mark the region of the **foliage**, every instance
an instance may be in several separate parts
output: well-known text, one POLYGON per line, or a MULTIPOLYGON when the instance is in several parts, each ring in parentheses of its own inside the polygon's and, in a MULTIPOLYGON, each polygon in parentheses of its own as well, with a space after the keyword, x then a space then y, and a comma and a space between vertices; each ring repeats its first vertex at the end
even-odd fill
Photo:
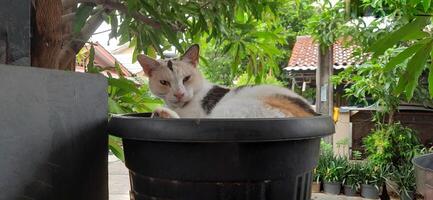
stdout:
POLYGON ((397 184, 399 188, 398 189, 400 195, 405 194, 409 196, 410 196, 409 193, 412 192, 412 193, 416 191, 416 184, 415 171, 413 166, 412 163, 408 163, 398 166, 396 166, 393 170, 392 174, 390 176, 391 180, 397 184))
MULTIPOLYGON (((270 74, 268 74, 262 79, 261 84, 267 84, 280 86, 284 86, 284 83, 283 83, 277 79, 272 75, 270 74)), ((249 77, 248 74, 242 74, 236 81, 236 86, 249 85, 254 84, 252 78, 253 77, 249 77)))
POLYGON ((232 86, 235 78, 231 73, 232 71, 231 67, 232 61, 232 56, 223 55, 222 48, 214 47, 210 47, 206 45, 200 44, 201 54, 201 60, 200 69, 203 74, 210 82, 222 85, 228 86, 232 86))
POLYGON ((257 21, 251 21, 247 15, 234 19, 239 24, 231 27, 229 35, 228 33, 223 43, 216 40, 207 40, 205 36, 197 40, 200 44, 202 52, 202 69, 207 78, 214 82, 230 86, 233 82, 245 73, 248 74, 248 79, 252 78, 252 82, 257 83, 263 83, 270 72, 277 77, 280 71, 280 66, 286 65, 288 57, 296 39, 296 36, 305 32, 305 25, 314 12, 314 8, 311 4, 312 1, 303 1, 298 4, 294 1, 282 1, 275 14, 263 18, 257 21))
POLYGON ((373 185, 379 189, 384 183, 386 179, 384 178, 386 177, 389 170, 389 166, 386 166, 376 165, 371 162, 367 161, 368 162, 363 163, 361 169, 361 173, 364 174, 363 180, 363 184, 373 185))
MULTIPOLYGON (((255 1, 236 0, 206 1, 196 0, 188 1, 166 0, 162 1, 158 0, 145 1, 141 0, 101 1, 95 1, 81 5, 77 11, 75 24, 78 31, 90 20, 88 11, 95 11, 105 7, 111 8, 110 12, 105 13, 105 20, 111 24, 111 37, 118 37, 121 45, 129 42, 130 46, 135 48, 133 55, 134 62, 138 54, 143 52, 154 58, 157 54, 164 58, 163 51, 173 46, 181 53, 192 43, 200 43, 205 56, 210 51, 217 48, 217 54, 228 58, 229 62, 224 61, 216 63, 230 66, 230 76, 232 80, 245 71, 251 76, 255 76, 255 82, 259 84, 263 75, 271 71, 279 73, 279 61, 287 59, 287 54, 282 48, 286 43, 286 32, 279 16, 288 16, 286 3, 292 5, 294 1, 277 0, 255 1)), ((209 67, 217 67, 210 58, 203 56, 201 62, 209 67)), ((224 76, 226 84, 228 78, 224 76)))
POLYGON ((398 166, 406 164, 411 162, 412 158, 422 149, 422 147, 416 134, 413 130, 402 125, 398 123, 396 123, 389 125, 378 125, 374 132, 368 136, 364 140, 364 146, 368 156, 368 160, 375 165, 380 166, 390 165, 393 166, 398 166))
MULTIPOLYGON (((133 81, 121 76, 118 80, 109 76, 108 81, 109 85, 108 90, 108 99, 109 111, 110 115, 115 114, 133 113, 144 112, 151 112, 156 107, 162 105, 163 102, 161 100, 151 96, 147 85, 137 86, 133 81)), ((109 140, 109 147, 112 153, 121 160, 124 161, 123 150, 121 147, 120 139, 110 135, 109 140)))
POLYGON ((311 100, 311 102, 314 102, 314 100, 316 97, 316 88, 306 88, 305 91, 301 91, 301 92, 297 94, 299 94, 308 100, 311 100))
POLYGON ((344 2, 342 1, 333 2, 328 0, 324 0, 326 1, 321 2, 320 8, 318 12, 309 20, 308 25, 308 31, 319 44, 322 48, 325 47, 330 47, 334 42, 338 40, 341 35, 343 26, 345 22, 344 6, 344 2))
POLYGON ((315 170, 315 181, 320 182, 318 181, 335 182, 342 182, 344 177, 344 173, 346 169, 348 162, 346 157, 334 156, 333 149, 332 145, 328 143, 321 139, 320 148, 320 152, 318 164, 315 170))
POLYGON ((353 189, 355 190, 359 190, 361 186, 363 179, 362 179, 365 175, 362 170, 362 165, 360 162, 354 161, 353 162, 349 162, 344 173, 345 175, 343 180, 343 184, 349 186, 353 189))
POLYGON ((326 182, 341 182, 344 180, 346 168, 348 164, 348 161, 346 157, 334 156, 333 155, 332 159, 327 160, 327 163, 325 163, 326 168, 324 173, 323 180, 326 182))
MULTIPOLYGON (((118 64, 114 66, 120 77, 118 78, 113 78, 109 72, 108 73, 108 111, 110 115, 117 114, 144 112, 151 112, 156 107, 162 105, 162 101, 153 97, 149 91, 148 86, 144 83, 139 84, 123 76, 118 64)), ((87 60, 87 64, 84 70, 88 73, 98 73, 104 70, 102 67, 94 65, 94 56, 95 52, 93 46, 91 46, 88 53, 82 53, 81 58, 83 60, 87 60)), ((121 146, 121 139, 111 135, 109 137, 109 148, 112 153, 121 160, 124 161, 123 150, 121 146)))
POLYGON ((313 177, 314 175, 313 180, 317 182, 323 181, 323 178, 326 172, 326 168, 328 164, 333 157, 333 154, 332 145, 328 143, 323 140, 321 140, 320 145, 320 151, 318 163, 317 167, 314 170, 313 177))
POLYGON ((431 37, 431 17, 433 13, 433 9, 430 1, 405 1, 367 0, 364 6, 370 6, 377 13, 386 18, 388 23, 384 23, 390 31, 382 33, 377 41, 376 41, 367 49, 373 53, 373 59, 379 58, 389 49, 396 47, 408 48, 390 58, 385 67, 385 72, 392 70, 395 67, 401 65, 405 66, 403 73, 399 76, 398 85, 393 91, 394 95, 399 95, 404 94, 407 100, 412 99, 415 89, 418 84, 418 80, 424 70, 429 69, 429 85, 430 97, 433 97, 433 65, 426 63, 433 56, 433 40, 431 37))
POLYGON ((392 90, 397 86, 396 76, 400 74, 399 67, 385 74, 383 67, 379 64, 366 63, 358 67, 350 67, 339 73, 339 74, 332 77, 333 84, 345 84, 344 92, 346 97, 352 97, 359 103, 366 105, 373 105, 379 109, 376 116, 375 120, 379 122, 383 122, 386 113, 394 112, 400 102, 400 98, 392 94, 392 90))

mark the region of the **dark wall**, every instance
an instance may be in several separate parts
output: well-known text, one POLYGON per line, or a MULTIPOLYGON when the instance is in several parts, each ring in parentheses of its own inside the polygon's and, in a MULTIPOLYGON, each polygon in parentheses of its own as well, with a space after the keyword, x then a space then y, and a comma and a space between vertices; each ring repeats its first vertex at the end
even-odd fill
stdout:
POLYGON ((31 41, 30 43, 31 30, 30 26, 31 22, 31 16, 30 12, 31 8, 31 0, 0 0, 0 64, 9 64, 30 66, 30 51, 31 41))
MULTIPOLYGON (((433 145, 433 112, 421 111, 412 111, 406 110, 395 113, 395 121, 400 121, 404 125, 416 131, 420 139, 423 144, 429 146, 433 145)), ((352 127, 352 149, 355 150, 362 151, 363 153, 362 142, 363 138, 367 136, 371 131, 374 127, 374 123, 372 121, 372 115, 374 111, 360 111, 351 117, 352 127)))
POLYGON ((106 129, 107 119, 107 105, 106 80, 103 76, 53 70, 46 70, 37 68, 0 65, 0 200, 29 200, 108 200, 107 139, 106 129))

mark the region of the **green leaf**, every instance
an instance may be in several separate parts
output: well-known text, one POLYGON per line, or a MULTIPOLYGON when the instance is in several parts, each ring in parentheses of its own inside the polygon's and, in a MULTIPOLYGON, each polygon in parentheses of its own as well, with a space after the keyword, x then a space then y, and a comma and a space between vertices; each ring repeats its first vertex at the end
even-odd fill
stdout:
POLYGON ((131 92, 140 93, 139 89, 135 86, 134 82, 131 81, 125 78, 118 78, 120 79, 112 78, 108 78, 108 84, 109 86, 113 86, 126 91, 131 92))
POLYGON ((423 28, 428 23, 429 19, 429 17, 423 16, 417 16, 414 20, 403 26, 397 30, 389 34, 375 42, 369 49, 370 51, 374 52, 373 57, 377 57, 381 55, 389 48, 393 46, 398 42, 409 35, 413 34, 414 30, 419 30, 423 28))
POLYGON ((112 14, 111 16, 110 14, 110 19, 111 31, 109 35, 110 38, 117 38, 118 32, 117 33, 118 25, 118 19, 116 14, 112 14))
POLYGON ((233 61, 231 66, 232 74, 235 74, 240 63, 240 47, 239 43, 236 43, 234 48, 236 48, 236 50, 234 56, 234 61, 233 61))
POLYGON ((420 75, 421 75, 426 63, 427 59, 430 54, 430 52, 432 49, 433 41, 425 45, 410 59, 407 65, 407 68, 405 72, 400 78, 397 88, 396 93, 400 94, 404 89, 406 97, 408 101, 413 97, 413 94, 415 89, 418 84, 418 79, 420 75))
POLYGON ((129 12, 131 12, 136 9, 139 8, 139 2, 136 0, 127 0, 128 13, 129 12))
POLYGON ((433 98, 433 50, 431 53, 431 57, 432 61, 430 65, 429 72, 428 80, 429 88, 430 97, 433 98))
POLYGON ((241 5, 238 5, 236 11, 236 21, 242 23, 245 21, 245 14, 243 9, 241 5))
POLYGON ((120 138, 110 135, 109 136, 109 148, 114 155, 120 160, 123 162, 125 161, 124 157, 124 153, 122 147, 120 146, 121 140, 120 138))
POLYGON ((110 97, 108 97, 108 107, 109 113, 120 114, 126 113, 119 104, 110 97))
POLYGON ((96 66, 94 64, 95 52, 94 45, 92 45, 90 46, 89 55, 89 60, 85 70, 86 70, 86 73, 100 73, 102 70, 96 66))
POLYGON ((384 68, 385 73, 386 72, 392 70, 396 65, 400 64, 417 52, 420 48, 424 46, 425 45, 420 44, 416 44, 409 47, 407 48, 394 57, 390 59, 390 60, 384 68))
POLYGON ((93 9, 93 5, 84 3, 82 3, 78 8, 75 14, 75 17, 73 25, 73 31, 75 34, 79 33, 86 22, 88 17, 89 17, 93 9))
POLYGON ((424 12, 427 12, 430 7, 431 1, 432 0, 423 0, 423 4, 424 12))
POLYGON ((418 30, 414 30, 410 33, 402 38, 401 41, 409 41, 414 40, 421 39, 425 38, 430 37, 429 33, 425 32, 420 29, 416 29, 418 30))

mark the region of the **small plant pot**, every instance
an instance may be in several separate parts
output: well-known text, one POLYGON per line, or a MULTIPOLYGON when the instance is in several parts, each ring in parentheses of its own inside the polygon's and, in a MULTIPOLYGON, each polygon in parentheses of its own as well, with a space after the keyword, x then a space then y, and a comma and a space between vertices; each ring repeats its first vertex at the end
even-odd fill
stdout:
POLYGON ((398 183, 397 185, 394 181, 388 180, 385 181, 386 191, 387 189, 388 194, 390 197, 394 197, 398 198, 399 194, 398 192, 399 188, 398 183))
POLYGON ((328 194, 332 194, 336 195, 340 194, 341 188, 341 183, 339 182, 324 182, 324 192, 328 194))
POLYGON ((413 191, 409 191, 407 192, 401 192, 400 195, 400 200, 413 200, 415 195, 414 196, 414 192, 413 191))
POLYGON ((313 193, 320 193, 321 190, 320 189, 321 185, 320 182, 312 182, 311 191, 313 193))
POLYGON ((361 196, 365 198, 372 199, 378 199, 380 194, 380 192, 378 188, 376 186, 372 185, 362 184, 361 189, 361 196))
POLYGON ((358 191, 354 188, 353 187, 348 185, 344 185, 343 191, 344 189, 344 194, 347 196, 358 196, 358 191))

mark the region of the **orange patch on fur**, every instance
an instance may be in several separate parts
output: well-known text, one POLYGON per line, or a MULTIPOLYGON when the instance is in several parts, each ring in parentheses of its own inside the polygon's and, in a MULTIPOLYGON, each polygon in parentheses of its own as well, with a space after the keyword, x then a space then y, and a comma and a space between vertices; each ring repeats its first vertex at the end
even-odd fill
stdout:
POLYGON ((312 113, 312 110, 307 110, 295 102, 281 96, 271 96, 269 97, 265 97, 263 100, 264 103, 269 106, 273 108, 275 108, 279 110, 283 113, 287 115, 289 117, 309 117, 314 116, 314 113, 312 113))

